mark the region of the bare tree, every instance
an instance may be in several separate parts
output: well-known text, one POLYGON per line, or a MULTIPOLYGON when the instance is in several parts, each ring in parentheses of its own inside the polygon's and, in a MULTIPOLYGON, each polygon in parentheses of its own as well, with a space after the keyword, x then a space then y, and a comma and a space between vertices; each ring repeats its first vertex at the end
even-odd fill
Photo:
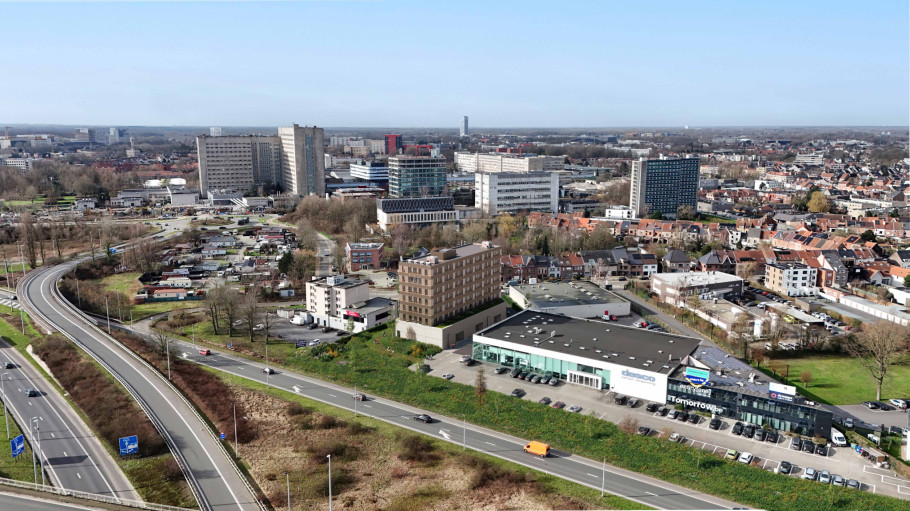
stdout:
POLYGON ((800 375, 800 379, 801 381, 804 385, 804 387, 808 387, 808 384, 811 382, 812 378, 812 372, 807 370, 804 370, 800 375))
POLYGON ((228 324, 228 336, 233 338, 236 325, 241 309, 241 297, 239 293, 236 289, 224 287, 220 295, 220 307, 228 324))
POLYGON ((855 335, 845 343, 846 350, 864 366, 876 382, 876 399, 880 401, 883 385, 889 374, 889 370, 907 350, 910 339, 910 330, 905 326, 883 320, 872 324, 864 324, 862 331, 855 335))
POLYGON ((33 216, 29 213, 23 213, 19 218, 19 231, 20 241, 24 243, 24 247, 25 255, 28 260, 29 264, 32 269, 36 268, 38 255, 37 250, 37 239, 38 237, 34 222, 33 216))
POLYGON ((478 406, 482 407, 485 402, 487 391, 487 387, 485 373, 484 369, 480 368, 477 373, 475 380, 475 394, 478 406))
POLYGON ((257 322, 259 311, 259 303, 258 294, 255 288, 248 288, 246 295, 242 298, 239 310, 239 314, 242 322, 246 328, 249 336, 250 343, 254 342, 255 331, 254 329, 257 322))
POLYGON ((273 326, 273 319, 271 314, 267 311, 265 311, 262 317, 263 333, 265 337, 265 344, 268 344, 271 329, 273 326))
POLYGON ((222 285, 218 285, 207 292, 204 302, 207 310, 207 312, 212 324, 214 334, 219 336, 219 322, 221 314, 222 295, 225 289, 222 285))
POLYGON ((630 415, 627 415, 622 418, 618 424, 618 427, 624 432, 630 434, 636 433, 638 429, 639 425, 638 420, 630 415))

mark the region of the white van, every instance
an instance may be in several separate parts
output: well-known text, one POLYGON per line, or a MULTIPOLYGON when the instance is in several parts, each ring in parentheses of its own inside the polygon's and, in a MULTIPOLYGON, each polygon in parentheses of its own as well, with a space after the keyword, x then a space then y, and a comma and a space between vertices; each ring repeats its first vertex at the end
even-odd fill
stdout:
POLYGON ((296 315, 290 319, 290 323, 296 325, 303 325, 307 323, 307 318, 304 316, 298 315, 296 315))
POLYGON ((848 446, 847 441, 844 435, 835 429, 831 429, 831 440, 836 446, 843 447, 848 446))

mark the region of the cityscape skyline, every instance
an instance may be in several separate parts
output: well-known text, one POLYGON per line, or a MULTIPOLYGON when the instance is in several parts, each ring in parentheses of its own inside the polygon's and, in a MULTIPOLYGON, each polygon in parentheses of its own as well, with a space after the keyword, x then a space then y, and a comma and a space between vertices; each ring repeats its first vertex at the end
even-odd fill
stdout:
POLYGON ((579 4, 570 13, 539 9, 532 4, 446 4, 428 8, 405 2, 356 2, 26 3, 4 2, 2 9, 17 24, 7 27, 8 70, 18 77, 0 87, 9 96, 25 90, 41 101, 14 101, 6 107, 3 122, 103 125, 284 125, 299 119, 308 125, 349 127, 400 126, 456 126, 466 114, 474 127, 736 126, 906 126, 910 77, 906 4, 886 2, 867 6, 844 2, 809 4, 766 3, 759 22, 745 26, 743 21, 756 19, 752 6, 659 3, 646 6, 579 4), (443 81, 395 71, 396 67, 438 70, 443 81), (376 67, 368 75, 338 71, 348 61, 376 67), (63 49, 76 57, 48 67, 38 55, 52 57, 63 49), (91 26, 71 22, 83 16, 97 21, 91 26), (290 67, 303 56, 307 63, 290 67))

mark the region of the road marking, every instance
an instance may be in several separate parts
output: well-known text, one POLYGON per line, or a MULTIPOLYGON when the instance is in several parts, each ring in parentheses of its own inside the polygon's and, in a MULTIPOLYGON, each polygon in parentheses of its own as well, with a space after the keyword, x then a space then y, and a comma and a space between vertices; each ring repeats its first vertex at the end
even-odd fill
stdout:
POLYGON ((55 434, 52 432, 50 433, 51 437, 55 438, 55 434))
POLYGON ((646 492, 648 491, 644 492, 646 493, 653 496, 657 497, 658 495, 654 493, 650 492, 646 492))
POLYGON ((63 451, 64 456, 68 456, 67 452, 65 451, 63 451))
POLYGON ((76 474, 79 479, 83 478, 82 477, 81 474, 77 472, 76 474))
POLYGON ((494 447, 495 447, 495 444, 494 444, 490 442, 485 442, 485 443, 494 447))
POLYGON ((368 405, 364 404, 363 406, 367 408, 371 408, 371 405, 368 405))
POLYGON ((589 476, 597 478, 601 476, 599 476, 594 474, 588 473, 586 474, 589 475, 589 476))
POLYGON ((335 395, 330 393, 329 395, 332 397, 338 397, 335 395))

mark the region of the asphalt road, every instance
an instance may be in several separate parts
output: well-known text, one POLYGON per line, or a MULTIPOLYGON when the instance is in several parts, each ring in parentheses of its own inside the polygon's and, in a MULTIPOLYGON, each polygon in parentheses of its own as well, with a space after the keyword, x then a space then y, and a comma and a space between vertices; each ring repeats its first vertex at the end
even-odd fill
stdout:
POLYGON ((194 356, 192 344, 175 341, 172 345, 188 359, 251 380, 263 383, 347 410, 369 416, 434 437, 444 439, 480 451, 569 480, 597 489, 603 484, 605 491, 657 508, 668 509, 721 509, 733 507, 733 503, 631 472, 608 466, 604 473, 601 463, 556 450, 551 457, 544 459, 525 453, 522 448, 526 441, 489 430, 472 424, 466 429, 461 421, 445 418, 427 424, 412 419, 415 414, 425 412, 392 401, 370 398, 364 402, 352 400, 353 390, 305 377, 296 373, 280 371, 268 377, 263 371, 264 365, 231 354, 212 350, 209 356, 194 356))
POLYGON ((6 510, 27 511, 61 511, 84 510, 94 510, 99 508, 88 507, 79 505, 52 501, 35 497, 16 495, 8 493, 0 493, 0 509, 6 510))
MULTIPOLYGON (((12 363, 15 367, 10 369, 0 369, 0 376, 9 410, 33 446, 40 446, 36 451, 44 463, 47 477, 46 484, 73 490, 106 495, 133 500, 141 500, 132 485, 91 431, 71 409, 69 405, 51 384, 21 355, 5 342, 0 342, 0 364, 12 363), (27 389, 34 389, 39 392, 39 396, 29 397, 23 392, 27 389)), ((40 483, 41 477, 39 468, 38 479, 40 483)))
POLYGON ((60 276, 72 268, 75 262, 33 271, 21 285, 20 296, 44 321, 82 345, 84 349, 105 363, 109 371, 126 383, 153 414, 153 421, 157 419, 163 426, 166 435, 189 468, 188 480, 197 490, 202 509, 223 510, 254 510, 261 509, 233 464, 206 425, 182 398, 157 372, 143 364, 136 356, 109 338, 56 298, 55 285, 60 276))
POLYGON ((332 268, 333 256, 335 250, 336 242, 317 232, 317 240, 318 250, 317 255, 319 262, 316 274, 317 277, 322 277, 329 276, 333 274, 332 268))

